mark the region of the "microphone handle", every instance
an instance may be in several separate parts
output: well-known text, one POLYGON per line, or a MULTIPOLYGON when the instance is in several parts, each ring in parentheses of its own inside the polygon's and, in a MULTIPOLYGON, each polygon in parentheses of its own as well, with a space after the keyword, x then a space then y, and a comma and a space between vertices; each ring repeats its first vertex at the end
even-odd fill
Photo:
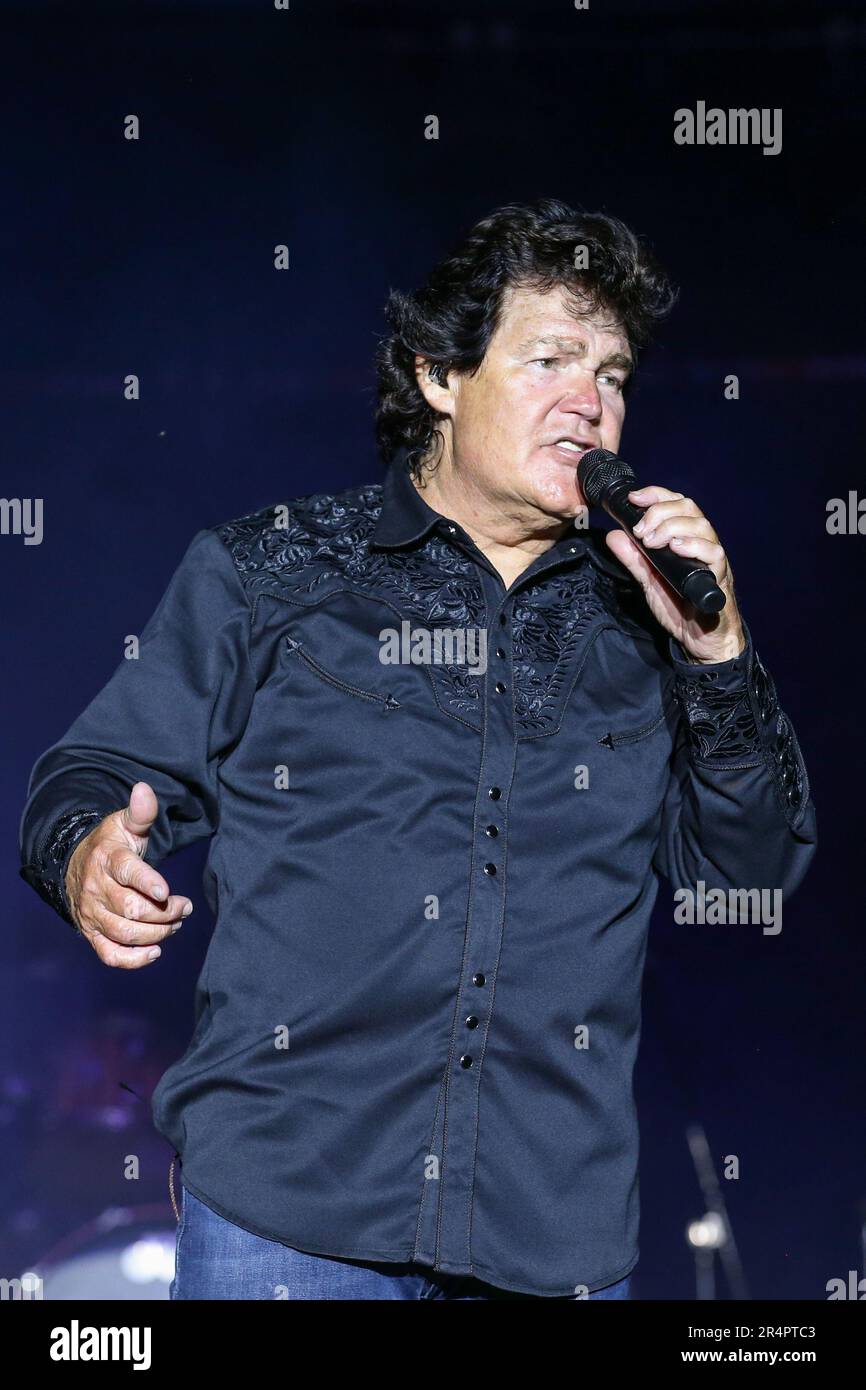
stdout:
POLYGON ((718 612, 725 604, 726 598, 711 571, 692 558, 679 555, 668 547, 645 548, 640 537, 633 535, 633 528, 646 512, 628 500, 628 493, 638 485, 634 479, 613 484, 606 492, 600 504, 612 519, 624 527, 650 563, 678 594, 689 602, 700 612, 710 614, 718 612))

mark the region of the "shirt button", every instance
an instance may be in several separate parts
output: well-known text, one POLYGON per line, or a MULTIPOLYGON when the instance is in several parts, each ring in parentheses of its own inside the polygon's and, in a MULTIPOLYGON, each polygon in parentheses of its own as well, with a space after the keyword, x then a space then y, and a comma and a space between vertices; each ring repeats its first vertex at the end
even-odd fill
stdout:
POLYGON ((500 647, 496 647, 496 656, 501 659, 505 658, 506 654, 505 650, 500 647))
POLYGON ((495 838, 498 834, 498 827, 492 824, 485 827, 485 833, 488 837, 495 838))
POLYGON ((465 1054, 460 1057, 460 1066, 465 1069, 471 1068, 474 1059, 470 1056, 465 1054))
POLYGON ((497 871, 495 864, 491 863, 487 863, 484 865, 483 872, 488 876, 495 876, 497 871))
POLYGON ((495 801, 499 800, 501 796, 501 789, 494 786, 489 789, 488 794, 489 798, 495 801))
POLYGON ((484 974, 479 972, 473 975, 472 979, 472 983, 476 986, 480 987, 484 985, 486 981, 486 978, 484 974))
POLYGON ((470 1015, 465 1019, 465 1024, 468 1028, 473 1029, 477 1027, 479 1022, 478 1017, 470 1015))
POLYGON ((505 693, 507 689, 506 684, 500 681, 495 684, 495 689, 497 693, 505 693))

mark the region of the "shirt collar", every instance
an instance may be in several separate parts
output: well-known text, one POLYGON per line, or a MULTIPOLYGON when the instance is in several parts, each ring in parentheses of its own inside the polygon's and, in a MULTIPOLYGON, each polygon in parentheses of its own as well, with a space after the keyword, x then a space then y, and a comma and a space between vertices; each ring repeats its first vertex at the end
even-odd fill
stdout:
MULTIPOLYGON (((402 447, 388 466, 383 484, 381 512, 370 539, 370 545, 375 548, 390 549, 408 545, 422 538, 436 526, 455 537, 465 535, 462 528, 430 507, 413 484, 407 468, 407 448, 402 447)), ((565 558, 577 561, 587 555, 601 570, 621 580, 630 579, 628 573, 608 551, 602 529, 567 530, 545 554, 551 560, 557 551, 565 558)))
POLYGON ((387 468, 382 491, 382 509, 369 543, 374 547, 391 548, 409 544, 421 538, 432 528, 445 520, 441 514, 433 510, 424 500, 412 482, 407 467, 407 449, 402 447, 387 468))

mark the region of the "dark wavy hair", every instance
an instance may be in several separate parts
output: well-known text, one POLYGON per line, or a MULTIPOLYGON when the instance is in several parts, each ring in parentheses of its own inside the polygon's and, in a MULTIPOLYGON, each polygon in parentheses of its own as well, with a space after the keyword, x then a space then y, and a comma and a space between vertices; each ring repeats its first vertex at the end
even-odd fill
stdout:
POLYGON ((476 223, 460 243, 433 270, 424 286, 411 295, 392 290, 385 305, 385 319, 392 333, 381 341, 376 356, 378 387, 376 430, 378 449, 385 464, 405 445, 409 471, 417 476, 437 434, 439 415, 426 401, 417 384, 414 359, 418 353, 432 363, 436 379, 443 382, 451 371, 472 375, 481 364, 500 319, 504 293, 508 287, 547 290, 562 284, 579 297, 581 313, 606 312, 627 336, 634 362, 650 342, 653 330, 673 306, 678 293, 650 251, 621 220, 599 212, 589 213, 554 199, 542 199, 531 205, 507 204, 476 223), (576 247, 586 246, 588 266, 575 269, 576 247))

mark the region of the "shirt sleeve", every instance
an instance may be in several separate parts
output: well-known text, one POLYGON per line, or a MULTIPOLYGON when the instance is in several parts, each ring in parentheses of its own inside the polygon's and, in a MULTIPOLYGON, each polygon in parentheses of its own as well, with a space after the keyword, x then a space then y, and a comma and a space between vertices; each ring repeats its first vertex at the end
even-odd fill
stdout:
POLYGON ((65 888, 65 872, 74 847, 103 817, 127 804, 132 785, 141 779, 151 785, 158 799, 158 813, 150 832, 145 860, 153 865, 175 851, 216 831, 219 816, 218 765, 242 736, 256 687, 249 654, 250 606, 230 553, 214 530, 196 533, 139 639, 137 658, 122 659, 111 677, 59 741, 43 752, 32 769, 19 831, 20 876, 68 922, 73 923, 65 888))
POLYGON ((654 865, 676 889, 694 887, 699 880, 722 891, 739 888, 780 889, 786 895, 794 891, 803 878, 816 850, 816 817, 805 765, 791 722, 780 708, 775 685, 755 650, 747 627, 744 652, 729 661, 709 665, 691 664, 679 643, 670 638, 670 650, 681 717, 654 865))

